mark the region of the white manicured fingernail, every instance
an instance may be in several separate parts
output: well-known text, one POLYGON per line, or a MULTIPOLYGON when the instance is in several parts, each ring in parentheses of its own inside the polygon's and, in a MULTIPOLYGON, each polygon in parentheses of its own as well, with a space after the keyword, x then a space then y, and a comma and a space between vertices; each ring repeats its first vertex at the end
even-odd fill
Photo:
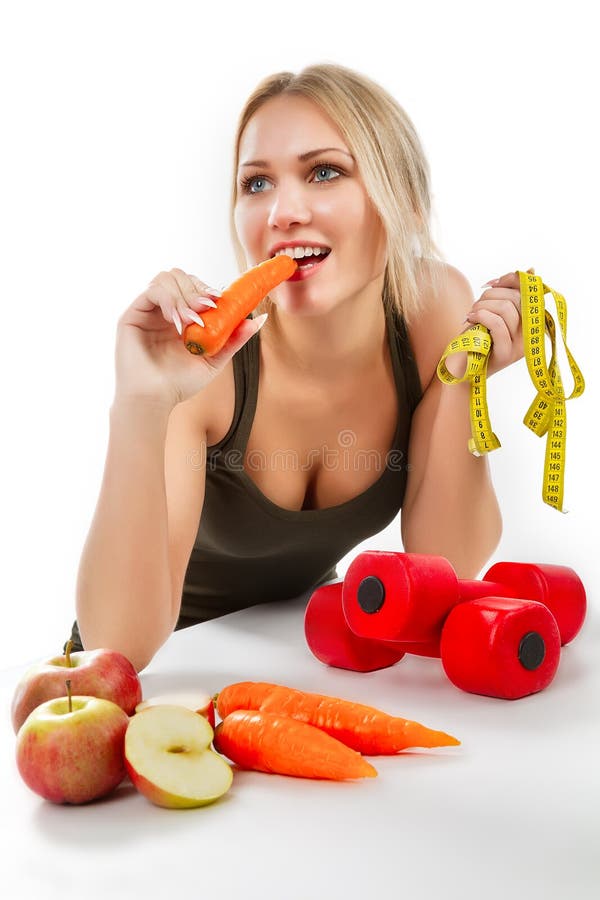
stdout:
POLYGON ((174 323, 179 335, 182 335, 182 325, 181 320, 176 310, 173 310, 172 317, 174 323))
POLYGON ((206 293, 210 294, 216 297, 221 297, 222 295, 222 291, 214 288, 206 287, 206 293))
POLYGON ((260 330, 265 323, 267 319, 269 314, 268 313, 264 313, 256 318, 254 321, 256 322, 256 331, 260 330))
POLYGON ((186 309, 185 313, 189 318, 200 326, 205 327, 205 324, 201 318, 197 313, 190 309, 186 309))
POLYGON ((217 308, 217 305, 212 299, 200 296, 195 298, 195 301, 202 305, 206 307, 213 308, 217 308))

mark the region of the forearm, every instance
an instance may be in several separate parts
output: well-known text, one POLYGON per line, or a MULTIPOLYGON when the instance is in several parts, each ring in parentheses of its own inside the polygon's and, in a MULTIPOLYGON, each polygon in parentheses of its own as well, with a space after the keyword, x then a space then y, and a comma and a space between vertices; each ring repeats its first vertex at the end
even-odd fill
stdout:
POLYGON ((111 408, 109 442, 101 490, 90 530, 83 550, 78 574, 76 603, 79 628, 84 648, 109 647, 125 654, 139 670, 145 666, 170 632, 173 618, 173 605, 168 546, 168 525, 164 462, 164 455, 169 409, 161 404, 142 401, 115 402, 111 408))
POLYGON ((471 435, 469 407, 469 386, 466 382, 449 386, 441 384, 432 396, 423 402, 438 404, 433 417, 432 433, 424 452, 425 459, 419 462, 418 482, 412 484, 402 514, 402 538, 405 551, 440 555, 448 558, 461 577, 474 577, 485 564, 498 544, 502 529, 501 514, 490 476, 487 456, 476 457, 468 451, 468 441, 471 435))

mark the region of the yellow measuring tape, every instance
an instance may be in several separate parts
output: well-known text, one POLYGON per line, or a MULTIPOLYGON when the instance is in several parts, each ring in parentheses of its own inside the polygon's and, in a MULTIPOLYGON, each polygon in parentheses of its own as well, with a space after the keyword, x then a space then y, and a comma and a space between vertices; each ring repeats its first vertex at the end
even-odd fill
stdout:
MULTIPOLYGON (((526 272, 518 270, 520 285, 522 328, 525 356, 529 373, 537 393, 523 420, 524 424, 540 437, 547 433, 542 496, 544 502, 562 512, 566 447, 566 401, 583 393, 585 384, 582 374, 566 344, 567 318, 567 306, 564 297, 543 283, 542 279, 530 269, 526 272), (556 327, 551 315, 545 308, 544 299, 545 293, 551 293, 555 301, 560 329, 575 387, 569 396, 565 396, 556 354, 556 327), (550 365, 546 366, 545 331, 549 334, 552 350, 550 365)), ((488 329, 478 323, 452 341, 445 350, 436 370, 440 380, 447 384, 470 381, 470 408, 472 437, 468 441, 469 451, 478 457, 501 446, 491 427, 486 396, 487 365, 492 342, 488 329), (458 379, 446 368, 445 361, 450 355, 467 351, 467 363, 464 375, 458 379)))

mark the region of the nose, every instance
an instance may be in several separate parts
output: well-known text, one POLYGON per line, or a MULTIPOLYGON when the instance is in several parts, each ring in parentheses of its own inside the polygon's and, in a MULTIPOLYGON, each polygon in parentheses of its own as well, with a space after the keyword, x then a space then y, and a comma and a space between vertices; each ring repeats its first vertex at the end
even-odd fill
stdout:
POLYGON ((309 222, 312 214, 308 205, 305 194, 300 186, 288 184, 279 186, 273 193, 273 198, 268 219, 268 225, 275 228, 286 229, 295 224, 305 224, 309 222))

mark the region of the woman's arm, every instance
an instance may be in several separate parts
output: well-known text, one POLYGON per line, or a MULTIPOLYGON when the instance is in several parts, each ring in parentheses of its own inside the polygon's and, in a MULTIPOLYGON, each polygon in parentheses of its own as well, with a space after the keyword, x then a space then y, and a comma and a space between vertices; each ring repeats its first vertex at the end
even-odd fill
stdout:
POLYGON ((523 355, 522 346, 518 277, 513 272, 499 279, 500 284, 484 292, 479 301, 475 302, 469 283, 462 273, 452 267, 446 267, 447 283, 441 295, 428 294, 422 312, 409 333, 424 387, 423 396, 413 416, 408 455, 409 471, 401 518, 401 535, 405 551, 440 555, 449 559, 461 578, 476 577, 498 544, 502 530, 501 514, 491 480, 487 456, 475 457, 466 448, 471 434, 469 403, 469 384, 444 385, 436 375, 437 364, 447 344, 471 323, 479 322, 490 329, 493 345, 488 365, 488 374, 498 371, 523 355))
POLYGON ((202 398, 199 394, 195 399, 174 406, 151 400, 115 400, 110 411, 109 443, 100 495, 80 562, 77 584, 77 618, 84 648, 106 647, 117 650, 127 656, 138 671, 144 668, 175 628, 180 610, 185 575, 203 507, 205 486, 205 457, 194 466, 189 464, 189 452, 205 449, 206 436, 200 405, 202 398))

